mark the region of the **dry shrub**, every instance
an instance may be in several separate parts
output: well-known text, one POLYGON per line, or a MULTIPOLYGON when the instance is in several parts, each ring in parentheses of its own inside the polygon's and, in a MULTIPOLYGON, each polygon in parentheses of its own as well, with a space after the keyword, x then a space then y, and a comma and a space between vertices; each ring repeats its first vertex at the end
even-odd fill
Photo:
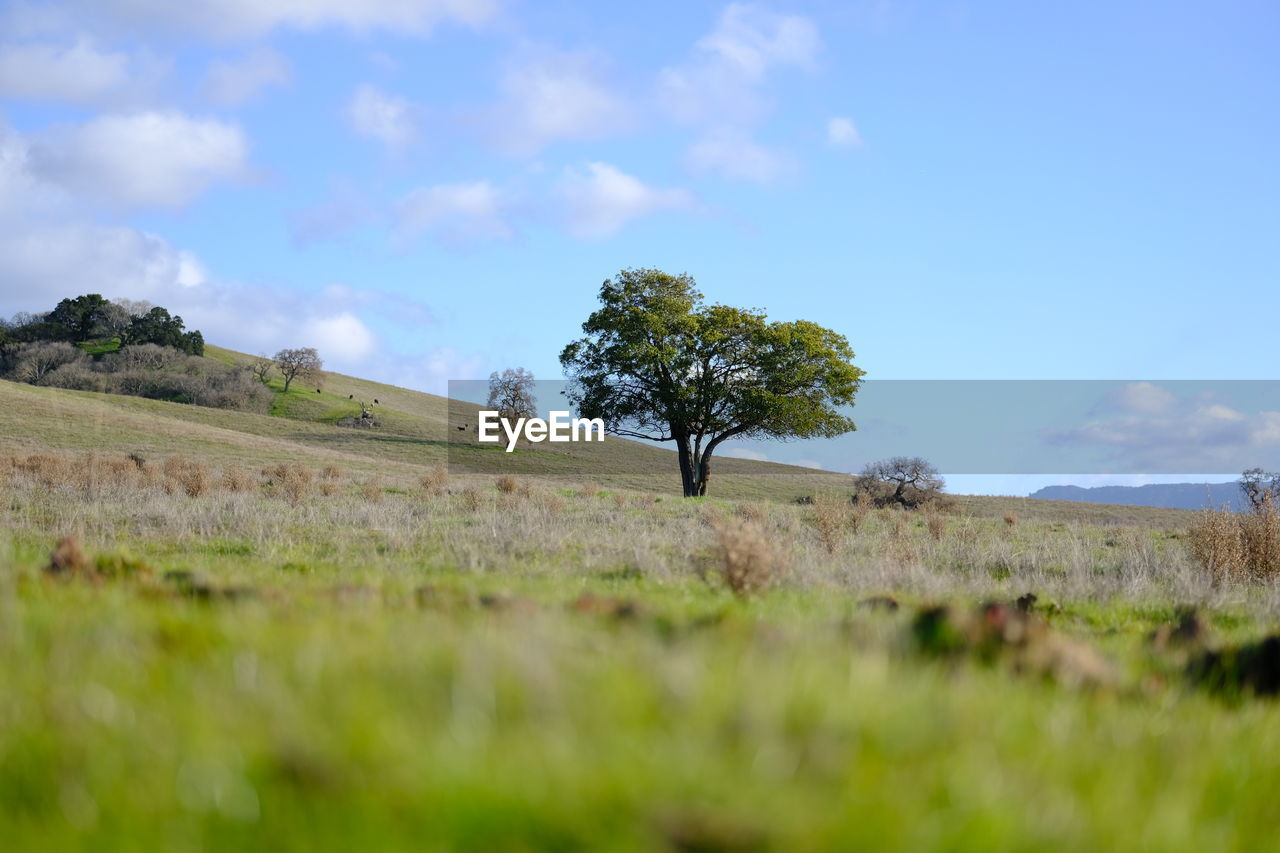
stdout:
POLYGON ((1006 526, 1011 528, 1017 525, 1019 520, 1017 514, 1011 511, 1006 513, 1003 517, 1006 526))
POLYGON ((192 498, 199 497, 211 491, 213 487, 213 479, 207 466, 203 463, 194 462, 189 464, 177 476, 177 482, 185 493, 192 498))
POLYGON ((71 469, 64 459, 47 454, 38 454, 31 454, 24 458, 15 458, 13 464, 14 469, 20 474, 40 485, 50 488, 68 484, 72 481, 71 469))
POLYGON ((850 504, 848 519, 850 527, 850 532, 855 535, 859 532, 871 511, 871 505, 867 502, 857 502, 850 504))
POLYGON ((268 491, 283 496, 292 506, 297 506, 309 494, 313 479, 313 475, 311 471, 298 465, 280 463, 263 469, 262 474, 268 478, 266 485, 268 491))
POLYGON ((425 494, 438 496, 446 493, 450 482, 450 476, 446 465, 438 465, 420 478, 419 484, 425 494))
POLYGON ((175 454, 168 457, 162 462, 162 470, 165 477, 170 479, 177 480, 189 464, 187 459, 180 455, 175 454))
POLYGON ((531 492, 531 488, 528 483, 512 475, 501 475, 496 481, 496 486, 499 492, 506 494, 513 494, 523 496, 528 496, 531 492))
POLYGON ((563 514, 566 508, 566 501, 563 495, 553 492, 537 492, 534 496, 534 503, 538 510, 542 513, 549 516, 557 516, 563 514))
POLYGON ((92 565, 76 536, 66 536, 60 540, 52 553, 47 570, 50 574, 62 576, 77 574, 86 574, 92 572, 92 565))
POLYGON ((778 556, 768 536, 760 526, 751 522, 731 521, 720 524, 716 527, 715 553, 719 574, 724 582, 734 594, 740 597, 747 597, 765 591, 780 579, 781 573, 778 556))
POLYGON ((600 490, 599 486, 593 483, 585 483, 580 485, 576 493, 577 497, 588 498, 594 498, 599 494, 600 490))
POLYGON ((742 520, 758 524, 763 524, 769 519, 769 507, 765 504, 761 502, 752 502, 748 503, 739 504, 737 508, 737 514, 742 520))
POLYGON ((845 531, 851 527, 850 516, 851 504, 839 496, 828 494, 816 496, 812 504, 815 529, 823 548, 830 554, 834 554, 843 542, 845 531))
POLYGON ((914 564, 919 562, 919 557, 908 533, 907 523, 901 512, 894 514, 894 519, 890 531, 886 554, 890 562, 902 566, 914 564))
POLYGON ((1188 541, 1193 557, 1208 571, 1214 583, 1226 580, 1261 579, 1280 574, 1280 517, 1269 498, 1264 498, 1254 513, 1248 514, 1235 514, 1220 510, 1206 509, 1188 531, 1188 541))
POLYGON ((1254 513, 1242 519, 1243 536, 1250 574, 1256 578, 1265 578, 1280 574, 1280 518, 1270 496, 1266 494, 1254 513))
POLYGON ((327 496, 332 496, 336 494, 340 491, 340 485, 343 477, 343 473, 342 469, 332 463, 323 467, 320 477, 319 489, 322 495, 327 496))
POLYGON ((367 502, 376 504, 382 501, 384 494, 384 488, 382 480, 380 476, 375 476, 365 481, 361 486, 361 495, 367 502))
POLYGON ((1205 509, 1188 530, 1187 540, 1192 555, 1210 575, 1214 582, 1241 577, 1244 573, 1247 563, 1242 527, 1237 516, 1224 510, 1205 509))
POLYGON ((610 496, 616 510, 623 510, 628 506, 629 498, 626 494, 615 492, 610 496))
POLYGON ((471 512, 475 512, 479 510, 483 501, 480 490, 474 486, 469 486, 461 492, 461 502, 466 509, 471 512))
POLYGON ((935 541, 940 541, 945 534, 947 525, 944 517, 935 512, 927 512, 925 518, 926 525, 930 535, 935 541))
POLYGON ((241 493, 253 490, 257 486, 257 481, 249 471, 236 466, 230 466, 222 470, 222 485, 225 490, 235 493, 241 493))

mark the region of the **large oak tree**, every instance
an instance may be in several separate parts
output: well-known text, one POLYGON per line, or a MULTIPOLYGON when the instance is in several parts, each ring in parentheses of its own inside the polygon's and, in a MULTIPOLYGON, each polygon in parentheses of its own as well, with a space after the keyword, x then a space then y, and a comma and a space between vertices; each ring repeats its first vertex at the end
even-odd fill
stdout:
POLYGON ((758 310, 706 304, 693 279, 685 274, 674 276, 655 269, 626 269, 601 286, 599 307, 583 325, 585 337, 568 345, 559 358, 571 382, 566 394, 583 417, 603 419, 609 432, 621 436, 676 443, 684 496, 706 495, 713 451, 729 438, 802 438, 835 436, 856 429, 852 420, 837 408, 851 406, 864 372, 852 364, 853 352, 844 336, 810 321, 771 322, 758 310))

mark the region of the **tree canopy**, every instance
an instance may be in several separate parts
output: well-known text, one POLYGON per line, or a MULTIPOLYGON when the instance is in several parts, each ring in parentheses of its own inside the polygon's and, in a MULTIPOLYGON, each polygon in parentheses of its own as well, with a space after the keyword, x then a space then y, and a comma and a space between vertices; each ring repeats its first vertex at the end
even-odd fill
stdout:
POLYGON ((513 422, 521 418, 532 418, 538 416, 534 391, 534 375, 524 368, 507 368, 500 373, 496 371, 489 376, 489 391, 487 401, 488 408, 496 410, 500 417, 513 422))
POLYGON ((566 346, 559 358, 571 382, 566 394, 582 416, 603 419, 609 432, 621 436, 676 442, 684 496, 705 495, 715 448, 729 438, 787 439, 836 436, 855 429, 854 421, 838 409, 852 405, 864 371, 851 364, 854 354, 844 336, 810 321, 772 322, 759 310, 704 303, 692 277, 651 269, 626 269, 601 285, 600 306, 583 324, 584 337, 566 346))
POLYGON ((323 379, 323 363, 315 348, 290 348, 282 349, 274 355, 274 364, 284 380, 284 391, 288 391, 294 380, 300 378, 309 379, 319 382, 323 379))

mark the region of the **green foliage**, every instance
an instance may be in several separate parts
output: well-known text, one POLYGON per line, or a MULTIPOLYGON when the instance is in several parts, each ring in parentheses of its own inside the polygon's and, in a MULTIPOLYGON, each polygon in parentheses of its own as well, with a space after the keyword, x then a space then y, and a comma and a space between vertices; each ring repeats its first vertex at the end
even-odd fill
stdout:
POLYGON ((855 429, 854 422, 838 408, 852 405, 864 371, 851 364, 854 354, 844 336, 809 321, 769 322, 763 312, 721 305, 705 305, 693 279, 685 274, 675 276, 653 269, 627 269, 601 286, 599 307, 582 326, 587 336, 566 346, 559 360, 574 383, 568 395, 583 416, 603 418, 612 434, 678 443, 685 496, 705 494, 710 458, 719 443, 730 438, 797 438, 830 437, 855 429))
POLYGON ((110 304, 101 294, 88 294, 72 298, 63 298, 47 316, 47 322, 59 328, 62 339, 76 342, 86 341, 94 336, 95 331, 107 315, 107 308, 110 304))
POLYGON ((205 343, 202 334, 198 331, 186 332, 181 316, 171 315, 166 309, 156 306, 143 315, 134 317, 125 335, 125 340, 131 345, 150 343, 174 348, 190 355, 203 355, 205 343))

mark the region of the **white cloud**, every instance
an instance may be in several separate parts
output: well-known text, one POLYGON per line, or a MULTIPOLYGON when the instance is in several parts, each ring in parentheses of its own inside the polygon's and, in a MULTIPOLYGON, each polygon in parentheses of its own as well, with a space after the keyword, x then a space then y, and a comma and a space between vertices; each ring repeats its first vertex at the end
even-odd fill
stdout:
POLYGON ((178 30, 209 38, 255 38, 278 28, 309 30, 338 26, 361 34, 381 29, 399 34, 426 35, 445 22, 477 27, 493 19, 501 9, 499 0, 270 0, 69 0, 57 6, 21 4, 11 14, 14 26, 22 30, 47 30, 91 23, 125 33, 159 29, 178 30))
POLYGON ((143 206, 182 207, 216 181, 239 178, 246 170, 247 142, 239 126, 216 120, 191 118, 176 112, 142 112, 126 115, 107 115, 41 135, 31 143, 28 156, 32 171, 40 179, 113 205, 128 207, 143 206))
POLYGON ((286 86, 292 82, 292 73, 288 61, 279 53, 268 48, 259 48, 236 59, 217 60, 211 63, 204 80, 204 90, 207 97, 217 105, 227 107, 237 106, 249 101, 269 86, 286 86))
POLYGON ((98 292, 114 297, 149 298, 171 295, 176 288, 199 283, 201 268, 192 255, 180 251, 159 236, 127 227, 98 225, 78 222, 28 224, 9 222, 0 232, 0 267, 6 271, 0 289, 3 303, 16 309, 34 311, 49 310, 57 299, 76 293, 98 292))
POLYGON ((89 103, 125 86, 130 79, 130 57, 122 52, 109 52, 98 49, 90 38, 81 36, 69 45, 39 42, 0 44, 0 95, 13 98, 89 103))
POLYGON ((862 138, 855 124, 851 119, 844 117, 832 117, 827 124, 827 138, 828 144, 834 147, 855 147, 862 144, 862 138))
POLYGON ((548 56, 513 68, 502 79, 503 101, 493 116, 494 133, 501 147, 515 153, 532 154, 555 140, 597 139, 624 131, 634 126, 636 117, 631 107, 602 81, 601 74, 588 57, 581 55, 548 56))
POLYGON ((502 194, 488 181, 470 182, 419 188, 408 193, 396 206, 396 238, 403 243, 425 232, 433 232, 449 242, 465 242, 476 239, 509 239, 515 233, 505 216, 502 194))
POLYGON ((717 58, 719 62, 737 67, 746 75, 760 77, 772 66, 808 66, 812 64, 820 46, 820 41, 815 25, 808 19, 800 16, 776 14, 754 3, 729 3, 722 12, 714 31, 699 41, 696 47, 717 58))
POLYGON ((1167 389, 1153 383, 1144 381, 1127 384, 1109 398, 1106 404, 1108 407, 1131 413, 1150 414, 1158 414, 1170 412, 1177 404, 1177 397, 1167 389))
POLYGON ((799 459, 784 464, 788 464, 800 467, 815 469, 823 469, 824 467, 822 463, 814 460, 804 459, 799 459))
POLYGON ((1092 446, 1104 450, 1112 460, 1122 460, 1117 467, 1151 471, 1217 471, 1242 469, 1274 455, 1280 447, 1280 411, 1243 412, 1204 397, 1180 398, 1161 386, 1148 382, 1130 383, 1107 397, 1093 413, 1096 417, 1078 427, 1055 430, 1047 435, 1052 444, 1092 446))
POLYGON ((733 447, 723 451, 722 455, 728 458, 743 459, 757 461, 769 461, 768 455, 762 452, 757 451, 742 447, 733 447))
POLYGON ((303 325, 300 335, 321 351, 346 361, 360 361, 369 356, 375 349, 375 339, 373 334, 360 318, 349 312, 343 312, 338 314, 312 318, 303 325))
POLYGON ((380 141, 393 150, 400 151, 414 143, 418 137, 418 109, 407 100, 401 97, 384 93, 372 85, 364 84, 357 89, 347 107, 347 117, 354 131, 360 136, 380 141))
POLYGON ((559 192, 567 207, 569 230, 576 236, 590 238, 602 237, 614 233, 630 220, 664 210, 690 211, 696 208, 696 198, 685 189, 651 187, 607 163, 595 162, 587 165, 585 172, 568 168, 560 183, 559 192))
POLYGON ((757 143, 745 132, 732 129, 722 129, 711 133, 694 143, 688 151, 685 161, 689 168, 698 172, 711 172, 730 179, 749 180, 767 184, 794 173, 798 167, 792 158, 778 149, 757 143))
POLYGON ((788 67, 811 68, 822 45, 813 21, 801 16, 777 14, 755 4, 730 3, 722 12, 713 31, 697 42, 694 56, 684 64, 662 70, 660 99, 667 110, 678 119, 695 123, 710 120, 754 121, 765 109, 760 90, 770 70, 788 67))

